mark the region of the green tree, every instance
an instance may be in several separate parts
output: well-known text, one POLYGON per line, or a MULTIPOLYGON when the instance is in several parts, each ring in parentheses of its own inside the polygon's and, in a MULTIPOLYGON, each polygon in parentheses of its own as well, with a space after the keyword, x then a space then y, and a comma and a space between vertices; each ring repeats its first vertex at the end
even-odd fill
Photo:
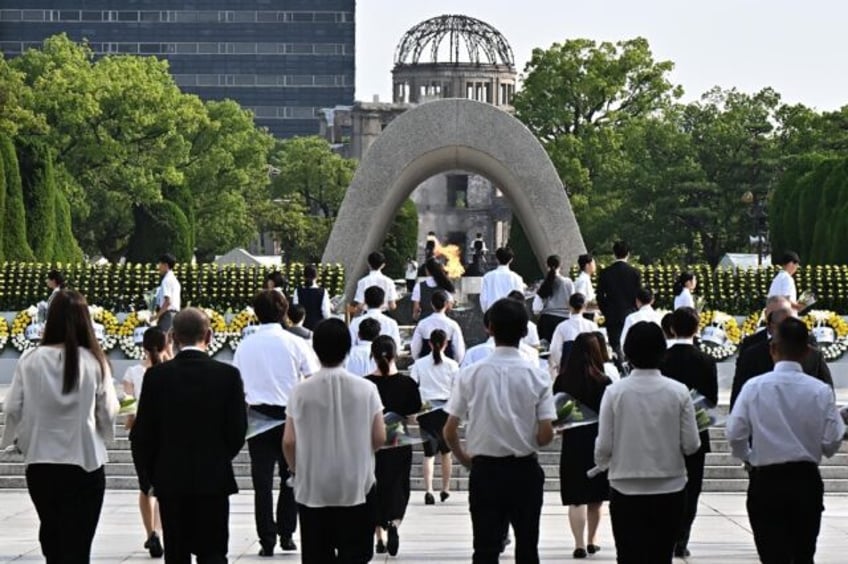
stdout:
POLYGON ((56 194, 57 190, 52 157, 49 150, 42 143, 35 143, 21 148, 18 153, 22 182, 28 240, 37 261, 51 261, 55 254, 56 230, 56 194))
POLYGON ((382 247, 386 260, 386 275, 392 278, 403 278, 407 258, 416 256, 419 221, 417 208, 411 199, 407 199, 401 207, 390 227, 382 247))
POLYGON ((0 135, 6 135, 14 137, 21 132, 38 132, 43 133, 46 128, 44 117, 32 111, 32 91, 25 83, 23 73, 13 68, 0 52, 0 135))
POLYGON ((133 210, 135 229, 129 241, 127 253, 127 260, 131 262, 148 263, 156 262, 157 258, 165 253, 173 253, 179 262, 190 262, 192 255, 192 250, 190 246, 189 223, 185 215, 175 203, 166 200, 147 206, 136 206, 133 210))
POLYGON ((63 263, 76 263, 81 262, 84 258, 83 253, 73 233, 72 226, 71 211, 69 202, 62 190, 56 190, 54 194, 56 199, 55 205, 56 217, 56 243, 54 247, 54 252, 53 261, 63 263))
POLYGON ((35 258, 33 252, 28 243, 27 234, 26 216, 23 191, 18 161, 14 145, 10 138, 4 135, 0 135, 0 160, 2 160, 5 177, 5 214, 3 218, 3 242, 5 259, 11 261, 31 261, 35 258))

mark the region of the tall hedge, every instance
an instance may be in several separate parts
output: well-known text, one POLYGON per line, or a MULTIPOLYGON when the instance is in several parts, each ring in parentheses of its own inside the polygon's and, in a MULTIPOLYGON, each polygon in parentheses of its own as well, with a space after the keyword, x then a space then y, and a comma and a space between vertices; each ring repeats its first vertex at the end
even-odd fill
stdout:
POLYGON ((21 147, 18 153, 24 201, 27 236, 36 261, 51 261, 55 255, 56 225, 55 195, 57 191, 52 157, 49 150, 42 144, 37 143, 32 145, 21 147))
POLYGON ((537 280, 544 276, 544 272, 540 270, 539 264, 524 230, 523 226, 517 216, 513 215, 510 227, 510 232, 508 241, 508 245, 513 251, 515 258, 512 264, 512 269, 523 277, 525 281, 532 281, 537 280))
POLYGON ((66 196, 62 191, 57 189, 54 194, 55 200, 56 226, 56 239, 54 249, 53 261, 63 263, 74 263, 82 261, 84 257, 83 253, 72 231, 72 219, 70 205, 66 196))
POLYGON ((417 253, 417 243, 419 223, 417 208, 412 200, 408 199, 402 206, 390 227, 383 246, 383 252, 386 257, 387 265, 385 271, 386 275, 392 278, 400 278, 404 276, 407 257, 414 257, 417 253))
POLYGON ((159 256, 167 252, 171 253, 181 262, 191 261, 192 256, 191 237, 188 219, 176 203, 165 200, 148 206, 136 206, 133 211, 135 226, 128 245, 127 260, 131 262, 149 263, 156 262, 159 256))
POLYGON ((172 186, 168 185, 163 188, 163 195, 165 199, 176 204, 185 215, 188 222, 189 246, 192 252, 196 246, 196 220, 195 199, 189 187, 184 185, 178 186, 172 186))
MULTIPOLYGON (((5 221, 6 184, 5 167, 3 158, 0 155, 0 220, 5 221)), ((5 261, 5 251, 3 243, 5 233, 5 229, 0 225, 0 262, 5 261)))
POLYGON ((5 207, 2 228, 4 232, 3 240, 4 256, 5 260, 14 261, 31 261, 35 258, 27 238, 27 229, 23 190, 17 157, 12 140, 6 136, 0 135, 0 158, 3 162, 5 178, 5 207))

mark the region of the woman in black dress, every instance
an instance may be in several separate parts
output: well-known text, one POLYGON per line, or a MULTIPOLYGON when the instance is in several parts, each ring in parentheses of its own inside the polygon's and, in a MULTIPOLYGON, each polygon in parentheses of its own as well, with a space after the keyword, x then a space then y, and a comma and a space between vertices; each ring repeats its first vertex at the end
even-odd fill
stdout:
POLYGON ((440 262, 434 258, 428 258, 424 265, 427 277, 414 288, 411 296, 413 319, 420 322, 434 312, 431 302, 433 294, 440 290, 444 290, 447 294, 449 298, 449 305, 453 300, 452 294, 455 290, 455 287, 448 277, 444 268, 440 262))
MULTIPOLYGON (((569 506, 569 520, 575 543, 574 558, 583 558, 600 550, 596 538, 600 520, 602 503, 609 498, 609 486, 606 472, 591 479, 587 475, 587 471, 594 467, 594 445, 598 432, 598 423, 564 431, 563 435, 560 465, 560 491, 563 505, 569 506)), ((591 332, 577 336, 567 362, 561 369, 553 388, 554 393, 564 392, 594 411, 599 412, 602 397, 607 386, 613 382, 605 375, 603 358, 598 339, 591 332)))
MULTIPOLYGON (((375 456, 376 493, 377 503, 376 552, 380 554, 388 552, 392 556, 397 555, 399 544, 398 527, 404 516, 410 497, 410 478, 412 463, 412 447, 408 445, 378 450, 375 456), (384 545, 383 536, 385 530, 387 539, 384 545)), ((375 373, 366 377, 377 386, 384 408, 384 413, 392 412, 405 417, 420 413, 422 403, 418 386, 408 375, 399 374, 395 362, 397 352, 394 340, 387 336, 379 336, 373 341, 371 351, 377 366, 375 373)))

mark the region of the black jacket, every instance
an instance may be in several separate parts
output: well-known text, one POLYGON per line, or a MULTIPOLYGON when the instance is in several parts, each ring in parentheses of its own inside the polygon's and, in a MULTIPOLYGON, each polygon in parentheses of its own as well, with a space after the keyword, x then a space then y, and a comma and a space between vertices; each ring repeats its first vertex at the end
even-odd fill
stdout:
POLYGON ((598 282, 597 293, 597 301, 600 308, 607 321, 617 325, 623 324, 626 316, 636 310, 636 298, 641 282, 640 274, 636 269, 624 261, 617 261, 600 272, 598 282))
MULTIPOLYGON (((687 386, 690 390, 694 389, 704 396, 711 404, 718 405, 718 378, 716 361, 693 345, 685 344, 674 344, 667 352, 660 366, 662 374, 687 386)), ((701 443, 701 448, 700 452, 707 453, 711 452, 708 430, 700 433, 701 443)))
POLYGON ((210 359, 206 353, 191 350, 182 352, 172 360, 149 369, 145 376, 136 419, 130 435, 134 463, 139 474, 150 480, 157 496, 228 495, 238 491, 231 462, 244 445, 247 422, 243 385, 238 368, 210 359))

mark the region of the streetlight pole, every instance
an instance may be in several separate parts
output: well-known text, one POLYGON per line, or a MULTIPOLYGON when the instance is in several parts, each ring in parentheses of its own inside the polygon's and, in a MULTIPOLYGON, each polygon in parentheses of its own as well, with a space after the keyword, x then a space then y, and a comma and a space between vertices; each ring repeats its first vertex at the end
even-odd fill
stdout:
POLYGON ((749 206, 748 214, 754 221, 754 235, 757 245, 757 254, 758 266, 762 267, 766 232, 764 228, 767 215, 765 207, 765 202, 751 191, 747 191, 741 198, 741 202, 749 206))

